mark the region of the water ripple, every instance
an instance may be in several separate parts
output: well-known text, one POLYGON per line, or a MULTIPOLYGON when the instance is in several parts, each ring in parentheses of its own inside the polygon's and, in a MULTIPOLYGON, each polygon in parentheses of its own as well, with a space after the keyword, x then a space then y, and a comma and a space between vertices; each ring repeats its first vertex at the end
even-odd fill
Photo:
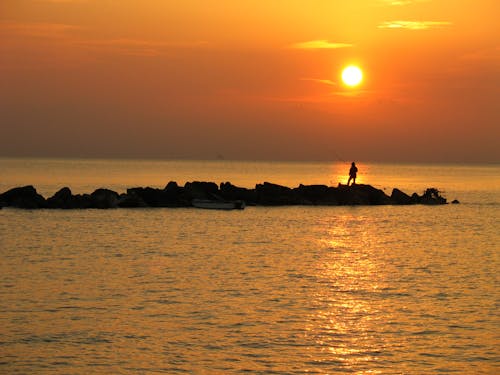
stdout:
POLYGON ((7 210, 8 222, 2 222, 0 278, 0 373, 137 373, 332 374, 336 373, 373 374, 471 373, 491 374, 500 372, 498 342, 499 317, 498 234, 491 217, 478 217, 473 211, 479 208, 466 205, 453 213, 424 207, 330 208, 248 208, 243 215, 232 216, 222 212, 209 213, 186 209, 173 210, 61 212, 32 212, 7 210))

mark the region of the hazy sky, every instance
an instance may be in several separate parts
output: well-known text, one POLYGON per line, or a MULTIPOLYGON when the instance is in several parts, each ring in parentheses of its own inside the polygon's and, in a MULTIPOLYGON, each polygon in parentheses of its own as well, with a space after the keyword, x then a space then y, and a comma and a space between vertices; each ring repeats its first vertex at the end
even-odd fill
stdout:
POLYGON ((0 0, 0 156, 211 158, 263 160, 314 160, 417 161, 500 162, 500 0, 163 0, 0 0), (342 68, 354 62, 364 71, 364 81, 357 88, 346 88, 340 78, 342 68))

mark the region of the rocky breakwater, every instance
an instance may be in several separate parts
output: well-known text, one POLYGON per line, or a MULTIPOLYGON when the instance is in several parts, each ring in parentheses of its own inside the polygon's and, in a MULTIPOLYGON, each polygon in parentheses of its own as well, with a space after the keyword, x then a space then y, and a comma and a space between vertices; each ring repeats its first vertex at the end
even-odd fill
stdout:
POLYGON ((229 182, 221 183, 220 186, 213 182, 188 182, 183 187, 172 181, 163 188, 142 187, 130 188, 124 193, 120 194, 111 190, 102 188, 96 190, 90 194, 73 194, 68 187, 64 187, 47 199, 40 195, 33 186, 16 187, 0 194, 0 207, 12 207, 28 209, 90 209, 129 208, 152 207, 191 207, 193 199, 206 199, 222 201, 243 200, 247 205, 264 206, 311 205, 326 206, 357 205, 406 205, 417 204, 438 205, 448 203, 436 188, 430 188, 420 195, 416 193, 409 195, 398 189, 394 189, 389 197, 381 190, 369 185, 362 184, 351 186, 341 185, 334 187, 323 185, 301 185, 295 188, 288 187, 266 182, 259 184, 253 189, 234 186, 229 182))

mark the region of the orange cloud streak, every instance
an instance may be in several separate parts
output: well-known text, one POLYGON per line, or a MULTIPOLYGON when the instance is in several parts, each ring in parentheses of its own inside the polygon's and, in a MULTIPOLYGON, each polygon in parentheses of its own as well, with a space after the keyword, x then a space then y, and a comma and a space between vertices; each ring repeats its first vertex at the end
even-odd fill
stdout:
POLYGON ((43 38, 63 38, 70 32, 81 28, 73 25, 54 23, 27 23, 5 22, 0 22, 0 32, 13 35, 43 38))
POLYGON ((327 40, 312 40, 314 41, 309 41, 297 43, 290 45, 289 48, 296 49, 332 49, 345 48, 352 47, 354 44, 346 43, 330 42, 327 40))
POLYGON ((405 21, 399 20, 397 21, 389 21, 383 22, 379 24, 378 28, 383 29, 398 29, 419 30, 424 30, 434 28, 440 28, 452 25, 452 22, 442 21, 405 21))

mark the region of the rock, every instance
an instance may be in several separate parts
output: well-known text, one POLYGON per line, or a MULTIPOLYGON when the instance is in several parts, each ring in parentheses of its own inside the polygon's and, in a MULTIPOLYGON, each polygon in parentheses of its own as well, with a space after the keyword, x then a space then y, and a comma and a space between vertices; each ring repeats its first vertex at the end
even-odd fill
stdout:
POLYGON ((139 202, 139 200, 143 202, 146 206, 151 207, 159 207, 161 206, 160 202, 162 201, 161 196, 161 190, 148 187, 145 188, 141 187, 137 187, 135 188, 131 188, 127 189, 126 195, 120 198, 125 203, 134 201, 139 202))
POLYGON ((356 184, 354 187, 357 194, 369 205, 385 205, 391 203, 391 199, 385 194, 383 190, 374 187, 370 185, 366 185, 364 184, 360 185, 356 184))
POLYGON ((140 199, 144 202, 147 207, 177 207, 188 206, 188 202, 181 196, 182 188, 173 189, 173 185, 168 186, 164 189, 157 189, 149 187, 141 188, 143 187, 127 189, 127 196, 130 196, 129 202, 140 199))
POLYGON ((377 205, 390 204, 391 200, 381 189, 377 189, 370 185, 361 184, 357 184, 349 186, 339 184, 337 191, 338 200, 340 205, 377 205))
POLYGON ((222 198, 226 200, 240 200, 244 201, 246 205, 256 205, 256 193, 254 189, 250 189, 239 187, 233 186, 230 182, 220 183, 220 189, 219 191, 222 198))
POLYGON ((419 203, 428 205, 447 204, 446 199, 441 196, 439 190, 435 188, 428 188, 420 198, 420 202, 419 203))
POLYGON ((408 195, 400 190, 396 188, 394 188, 391 194, 391 199, 394 204, 401 205, 406 205, 415 203, 412 198, 412 197, 408 195))
POLYGON ((184 192, 184 188, 179 186, 176 181, 170 181, 163 190, 163 194, 162 196, 167 206, 180 207, 184 207, 189 205, 191 201, 183 196, 184 192))
POLYGON ((451 202, 453 204, 459 204, 460 202, 456 199, 451 202))
POLYGON ((267 182, 262 183, 264 184, 256 184, 256 203, 262 205, 295 205, 299 204, 300 200, 297 194, 291 188, 267 182))
MULTIPOLYGON (((119 195, 115 192, 107 189, 98 189, 91 194, 73 195, 68 187, 62 188, 46 201, 42 196, 38 194, 33 186, 27 186, 12 189, 0 195, 0 207, 9 206, 24 208, 105 208, 128 207, 190 207, 193 199, 229 200, 233 201, 240 200, 249 205, 280 206, 289 205, 372 205, 395 204, 446 204, 446 199, 442 197, 436 188, 428 188, 421 197, 415 193, 410 196, 398 189, 394 188, 390 198, 383 191, 370 185, 360 184, 349 186, 340 184, 336 187, 329 187, 325 185, 300 185, 296 188, 292 189, 288 187, 266 182, 256 185, 255 189, 236 187, 229 182, 221 183, 220 188, 214 182, 187 182, 184 187, 178 186, 176 182, 171 181, 162 189, 148 187, 129 188, 125 194, 119 195)), ((459 203, 456 199, 453 203, 459 203)))
POLYGON ((213 182, 205 182, 195 181, 193 182, 187 182, 184 187, 184 194, 186 199, 190 201, 194 199, 210 199, 219 198, 219 190, 218 185, 213 182))
POLYGON ((90 203, 89 208, 96 208, 101 209, 116 208, 118 207, 119 197, 118 193, 108 189, 101 188, 94 191, 90 196, 90 203))
POLYGON ((300 204, 309 205, 338 205, 338 200, 336 194, 336 189, 329 187, 325 185, 304 185, 300 184, 298 188, 294 189, 300 198, 300 204))
POLYGON ((51 197, 47 199, 47 204, 49 208, 62 209, 68 209, 81 208, 80 203, 78 197, 72 195, 70 188, 64 187, 57 192, 51 197))
POLYGON ((50 199, 65 201, 71 199, 72 195, 73 196, 71 191, 70 188, 66 187, 64 187, 59 190, 59 191, 55 193, 53 197, 49 198, 50 199))
POLYGON ((172 181, 170 181, 163 190, 168 193, 178 193, 180 189, 180 188, 177 183, 178 182, 172 181))
POLYGON ((92 206, 92 200, 91 195, 87 194, 83 194, 81 195, 79 194, 74 196, 75 201, 77 206, 77 208, 84 209, 91 208, 95 208, 93 207, 92 206))
POLYGON ((45 208, 47 207, 47 203, 44 197, 38 194, 36 190, 33 186, 29 185, 30 186, 19 187, 11 189, 7 191, 0 195, 0 202, 2 202, 2 206, 8 206, 28 209, 45 208))
POLYGON ((412 204, 420 204, 421 198, 417 193, 413 193, 411 196, 411 200, 412 204))
POLYGON ((125 208, 133 208, 146 207, 148 206, 144 200, 139 196, 133 192, 129 194, 121 194, 119 198, 118 205, 118 207, 125 208))
POLYGON ((354 205, 363 204, 360 200, 355 197, 355 193, 354 191, 350 186, 339 184, 337 188, 335 189, 335 193, 339 205, 354 205))

